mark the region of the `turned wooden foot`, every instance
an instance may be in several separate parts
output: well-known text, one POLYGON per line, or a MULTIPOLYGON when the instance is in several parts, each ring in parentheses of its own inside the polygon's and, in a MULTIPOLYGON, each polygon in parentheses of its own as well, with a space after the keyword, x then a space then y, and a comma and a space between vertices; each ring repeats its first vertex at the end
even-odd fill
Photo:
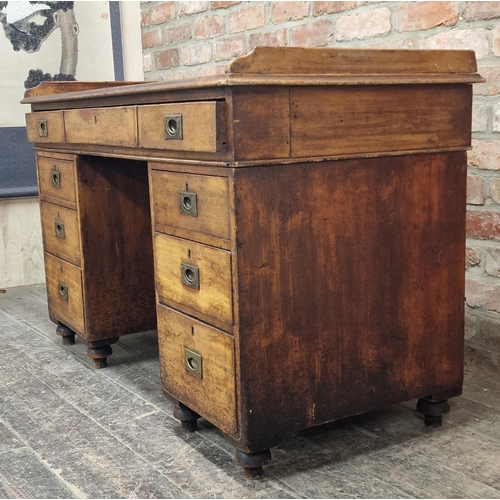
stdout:
POLYGON ((120 339, 118 338, 105 339, 96 341, 92 341, 87 343, 87 356, 93 360, 93 364, 95 369, 105 368, 107 365, 107 357, 111 356, 113 351, 112 350, 111 345, 117 342, 120 339))
POLYGON ((425 398, 423 398, 418 400, 417 405, 417 412, 424 415, 424 421, 426 426, 442 426, 442 416, 450 411, 450 406, 448 400, 437 401, 431 401, 425 398))
POLYGON ((240 450, 236 450, 235 458, 237 463, 244 468, 245 476, 252 479, 256 479, 260 478, 263 472, 263 466, 267 464, 271 461, 271 453, 269 449, 264 450, 252 453, 247 453, 240 450))
POLYGON ((197 430, 197 419, 201 416, 183 404, 178 402, 173 411, 173 416, 181 422, 181 426, 184 431, 189 432, 193 432, 197 430))
POLYGON ((75 343, 75 332, 70 329, 66 326, 61 323, 57 323, 56 333, 57 335, 61 336, 63 345, 74 345, 75 343))

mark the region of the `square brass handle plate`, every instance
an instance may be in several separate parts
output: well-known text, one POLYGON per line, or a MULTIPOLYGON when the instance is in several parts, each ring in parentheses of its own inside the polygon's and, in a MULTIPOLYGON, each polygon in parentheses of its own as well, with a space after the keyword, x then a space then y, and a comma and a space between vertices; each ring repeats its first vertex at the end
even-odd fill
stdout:
POLYGON ((184 362, 186 371, 192 373, 198 377, 202 379, 202 356, 199 354, 187 348, 184 348, 184 362))
POLYGON ((167 140, 177 139, 182 140, 183 138, 182 115, 178 114, 179 115, 168 115, 164 117, 164 138, 167 140))

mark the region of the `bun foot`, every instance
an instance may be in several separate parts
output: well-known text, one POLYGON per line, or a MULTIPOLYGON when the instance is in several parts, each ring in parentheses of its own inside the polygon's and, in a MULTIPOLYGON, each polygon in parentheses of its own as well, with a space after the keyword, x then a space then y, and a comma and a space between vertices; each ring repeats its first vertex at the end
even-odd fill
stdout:
POLYGON ((425 426, 434 426, 438 427, 442 425, 442 416, 450 412, 450 406, 448 400, 445 400, 437 402, 430 401, 424 398, 418 400, 417 405, 417 412, 422 414, 424 416, 424 420, 425 426))
POLYGON ((181 422, 181 426, 184 431, 189 432, 193 432, 197 430, 197 419, 201 416, 183 404, 178 402, 173 411, 173 416, 181 422))
POLYGON ((75 332, 70 329, 61 323, 58 323, 56 330, 56 334, 60 336, 61 336, 63 345, 68 345, 66 346, 74 345, 75 343, 75 332))
POLYGON ((271 461, 271 453, 269 449, 264 450, 252 453, 247 453, 240 450, 236 450, 235 458, 238 465, 244 467, 245 476, 250 479, 257 479, 261 477, 263 472, 263 466, 267 464, 271 461))
POLYGON ((106 346, 94 347, 89 347, 87 350, 87 356, 93 360, 93 364, 94 368, 99 369, 107 367, 107 357, 112 354, 112 349, 110 345, 104 345, 106 346))

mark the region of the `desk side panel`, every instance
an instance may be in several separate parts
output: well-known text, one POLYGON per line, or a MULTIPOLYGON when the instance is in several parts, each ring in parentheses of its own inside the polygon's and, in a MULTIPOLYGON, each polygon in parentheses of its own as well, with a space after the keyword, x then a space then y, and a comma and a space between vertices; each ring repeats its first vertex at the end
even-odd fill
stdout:
POLYGON ((466 156, 460 153, 417 155, 256 168, 234 169, 239 305, 238 341, 242 430, 247 432, 239 446, 251 452, 277 444, 286 433, 401 401, 462 388, 463 359, 466 156))
POLYGON ((78 205, 81 227, 82 256, 87 340, 92 341, 116 337, 128 333, 134 333, 156 328, 156 321, 151 223, 147 171, 147 163, 120 159, 82 156, 78 161, 78 205))

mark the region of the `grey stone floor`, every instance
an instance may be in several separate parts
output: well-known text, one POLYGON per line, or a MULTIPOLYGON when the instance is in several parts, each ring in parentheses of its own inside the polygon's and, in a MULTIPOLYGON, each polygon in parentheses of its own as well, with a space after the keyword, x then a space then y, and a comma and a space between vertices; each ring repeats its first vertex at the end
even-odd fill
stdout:
POLYGON ((494 372, 481 374, 482 360, 476 357, 467 367, 464 395, 451 401, 452 409, 441 428, 425 428, 422 420, 414 411, 414 402, 396 405, 290 436, 278 447, 272 449, 273 459, 262 480, 247 480, 234 461, 234 451, 214 426, 204 421, 196 433, 184 434, 172 416, 172 406, 161 395, 155 331, 126 337, 117 344, 105 370, 94 370, 82 343, 64 348, 47 316, 45 289, 39 285, 7 289, 0 297, 0 498, 367 498, 500 498, 500 382, 494 372))

